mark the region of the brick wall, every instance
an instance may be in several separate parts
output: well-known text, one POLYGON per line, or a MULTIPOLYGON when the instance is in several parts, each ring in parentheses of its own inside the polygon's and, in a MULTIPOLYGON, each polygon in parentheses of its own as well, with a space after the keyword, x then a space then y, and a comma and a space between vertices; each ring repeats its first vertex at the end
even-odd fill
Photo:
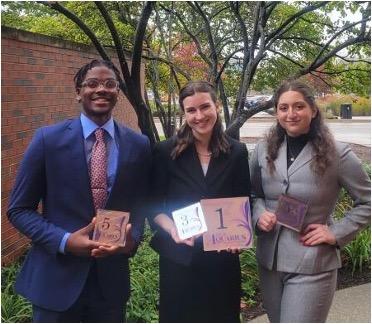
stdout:
MULTIPOLYGON (((35 130, 41 126, 53 124, 66 118, 78 116, 80 109, 75 99, 75 93, 73 83, 73 77, 79 68, 90 60, 99 56, 93 47, 61 40, 54 38, 22 31, 2 26, 1 41, 1 62, 2 66, 1 101, 1 148, 2 152, 1 159, 2 190, 1 201, 1 239, 2 265, 10 263, 23 254, 29 243, 27 239, 12 227, 8 221, 6 215, 8 200, 14 181, 19 164, 35 130)), ((114 117, 121 122, 138 131, 137 120, 134 110, 122 93, 114 112, 114 117)), ((113 52, 108 51, 110 56, 115 57, 113 52)))

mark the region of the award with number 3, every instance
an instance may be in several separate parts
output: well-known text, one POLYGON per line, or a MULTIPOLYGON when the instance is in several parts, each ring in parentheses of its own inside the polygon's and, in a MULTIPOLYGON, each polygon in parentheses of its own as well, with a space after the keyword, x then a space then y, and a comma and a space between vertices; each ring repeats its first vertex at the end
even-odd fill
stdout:
POLYGON ((172 214, 177 230, 179 237, 183 240, 197 235, 205 232, 207 229, 202 208, 201 207, 200 203, 196 203, 183 208, 172 212, 172 214))

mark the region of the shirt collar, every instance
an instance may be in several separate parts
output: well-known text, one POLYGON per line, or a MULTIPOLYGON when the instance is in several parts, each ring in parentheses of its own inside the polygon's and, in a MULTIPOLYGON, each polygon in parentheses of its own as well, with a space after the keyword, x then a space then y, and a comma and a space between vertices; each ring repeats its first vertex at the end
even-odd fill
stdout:
MULTIPOLYGON (((84 139, 87 139, 96 129, 100 127, 85 115, 85 114, 81 113, 80 118, 81 124, 82 126, 84 139)), ((114 139, 115 129, 113 118, 112 116, 101 128, 102 128, 110 135, 112 139, 114 139)))

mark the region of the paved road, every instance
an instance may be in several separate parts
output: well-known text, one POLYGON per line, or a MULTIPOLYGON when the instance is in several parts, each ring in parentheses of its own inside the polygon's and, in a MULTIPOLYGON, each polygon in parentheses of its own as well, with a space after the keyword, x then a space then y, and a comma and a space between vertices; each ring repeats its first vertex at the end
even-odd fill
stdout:
MULTIPOLYGON (((340 141, 345 142, 363 145, 371 147, 371 125, 370 118, 356 118, 352 120, 345 120, 331 121, 327 123, 336 139, 340 141)), ((274 122, 274 118, 250 118, 243 126, 240 133, 242 137, 262 137, 274 122)), ((159 120, 154 120, 160 135, 163 134, 159 120)))
MULTIPOLYGON (((334 299, 326 322, 329 323, 371 323, 371 284, 369 283, 336 291, 334 299)), ((267 323, 269 322, 266 314, 255 318, 248 322, 253 323, 267 323)))
MULTIPOLYGON (((336 140, 340 141, 368 146, 371 147, 371 125, 370 121, 349 120, 351 121, 341 120, 339 121, 332 121, 327 123, 336 140)), ((266 132, 273 124, 274 120, 256 120, 254 117, 245 123, 241 129, 240 133, 242 137, 262 137, 266 132)))

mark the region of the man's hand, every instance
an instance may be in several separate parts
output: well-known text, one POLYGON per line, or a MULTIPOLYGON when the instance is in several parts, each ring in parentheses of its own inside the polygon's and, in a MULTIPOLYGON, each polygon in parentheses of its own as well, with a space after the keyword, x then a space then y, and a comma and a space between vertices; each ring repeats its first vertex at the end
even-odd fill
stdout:
POLYGON ((81 256, 90 257, 92 249, 98 248, 101 244, 90 239, 89 234, 93 231, 95 224, 94 219, 91 223, 77 231, 73 232, 69 237, 66 243, 66 247, 65 248, 66 252, 77 256, 81 256))
POLYGON ((324 243, 332 245, 336 245, 336 240, 335 236, 329 229, 327 225, 319 224, 309 224, 305 229, 300 238, 300 242, 301 242, 306 246, 313 246, 318 245, 324 243))
POLYGON ((272 230, 276 224, 277 223, 277 219, 275 214, 267 211, 266 209, 261 215, 258 220, 257 225, 258 228, 263 231, 268 232, 272 230))
POLYGON ((131 224, 127 224, 126 227, 126 237, 125 246, 112 245, 104 244, 97 242, 99 245, 98 247, 93 249, 91 253, 91 256, 99 258, 117 254, 131 254, 131 253, 134 249, 136 244, 132 236, 131 231, 131 224))

